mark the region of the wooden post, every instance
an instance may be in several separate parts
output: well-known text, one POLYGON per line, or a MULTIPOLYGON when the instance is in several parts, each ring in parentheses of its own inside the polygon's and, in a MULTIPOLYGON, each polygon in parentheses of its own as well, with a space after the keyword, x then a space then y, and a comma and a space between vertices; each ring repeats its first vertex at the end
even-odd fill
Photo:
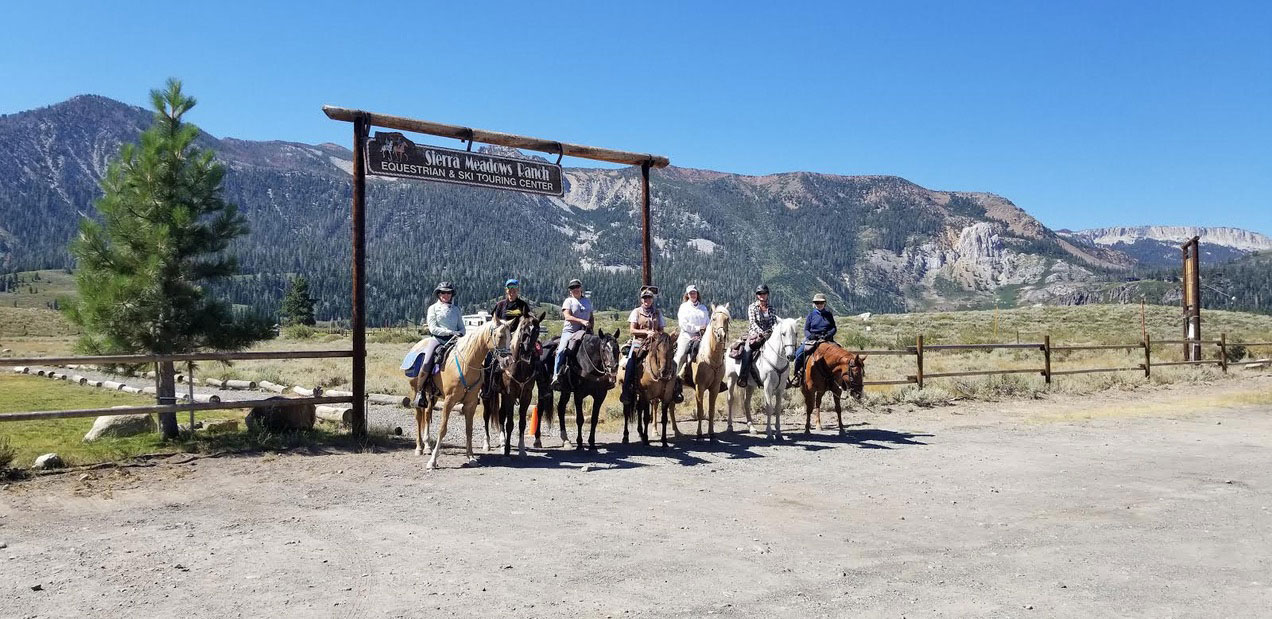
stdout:
POLYGON ((352 313, 351 317, 352 335, 352 378, 354 398, 351 419, 351 429, 353 434, 360 437, 366 434, 365 380, 366 368, 365 313, 365 190, 366 186, 365 155, 365 143, 368 131, 366 117, 359 114, 354 120, 352 220, 352 313))
POLYGON ((642 283, 646 287, 652 284, 651 241, 650 187, 650 168, 652 162, 647 160, 641 164, 642 186, 642 283))
MULTIPOLYGON (((189 403, 193 405, 195 402, 195 390, 194 386, 195 382, 194 361, 187 361, 187 376, 190 378, 187 382, 189 403)), ((195 420, 195 409, 191 408, 189 412, 190 418, 190 426, 191 432, 193 435, 195 420)))
POLYGON ((923 361, 924 349, 924 335, 918 334, 916 341, 916 365, 917 371, 916 376, 917 388, 922 389, 924 385, 924 365, 923 361))
MULTIPOLYGON (((161 361, 156 364, 156 404, 161 405, 172 405, 176 403, 175 392, 175 374, 173 361, 161 361)), ((166 440, 171 440, 179 438, 179 428, 176 413, 159 413, 158 418, 162 436, 166 440)))
POLYGON ((1145 378, 1149 378, 1151 375, 1151 340, 1149 335, 1145 333, 1142 343, 1144 350, 1144 374, 1145 378))
POLYGON ((1045 383, 1049 385, 1052 381, 1051 364, 1051 351, 1050 334, 1045 335, 1042 349, 1044 354, 1044 371, 1045 383))
POLYGON ((1227 374, 1228 368, 1228 364, 1226 344, 1226 333, 1221 333, 1219 342, 1220 352, 1220 364, 1223 372, 1227 374))

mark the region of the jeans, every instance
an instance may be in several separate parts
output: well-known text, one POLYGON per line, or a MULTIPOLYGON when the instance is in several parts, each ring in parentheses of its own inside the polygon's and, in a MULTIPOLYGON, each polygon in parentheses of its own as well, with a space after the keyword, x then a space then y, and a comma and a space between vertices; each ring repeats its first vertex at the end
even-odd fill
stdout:
POLYGON ((554 369, 553 374, 554 378, 559 375, 568 350, 568 346, 572 340, 579 336, 584 331, 580 330, 578 331, 563 332, 559 340, 555 355, 554 369))

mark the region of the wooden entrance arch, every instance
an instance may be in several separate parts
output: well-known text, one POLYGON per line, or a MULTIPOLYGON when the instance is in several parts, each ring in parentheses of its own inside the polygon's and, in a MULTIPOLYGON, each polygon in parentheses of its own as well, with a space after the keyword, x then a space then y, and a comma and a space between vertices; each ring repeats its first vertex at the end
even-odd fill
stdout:
POLYGON ((664 168, 670 164, 666 156, 607 149, 421 120, 332 106, 323 106, 323 111, 330 119, 353 123, 352 267, 352 306, 351 321, 352 333, 353 404, 351 427, 354 435, 363 436, 366 432, 365 354, 365 226, 366 144, 370 126, 388 128, 462 140, 503 146, 607 162, 640 166, 642 174, 642 285, 651 285, 651 250, 649 174, 651 168, 664 168))

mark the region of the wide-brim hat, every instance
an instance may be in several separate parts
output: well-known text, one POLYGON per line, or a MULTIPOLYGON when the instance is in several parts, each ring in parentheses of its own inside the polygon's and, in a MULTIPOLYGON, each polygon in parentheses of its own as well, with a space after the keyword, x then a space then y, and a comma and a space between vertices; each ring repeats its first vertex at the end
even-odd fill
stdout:
POLYGON ((818 293, 813 296, 812 301, 814 303, 826 303, 827 299, 824 293, 818 293))
POLYGON ((653 286, 646 286, 641 288, 639 295, 640 298, 651 297, 655 297, 658 291, 657 287, 653 286))

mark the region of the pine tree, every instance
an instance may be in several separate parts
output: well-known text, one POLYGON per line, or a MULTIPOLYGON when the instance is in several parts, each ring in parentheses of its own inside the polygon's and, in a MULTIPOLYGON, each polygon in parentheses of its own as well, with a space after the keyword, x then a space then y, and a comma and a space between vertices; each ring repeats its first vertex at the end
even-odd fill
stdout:
POLYGON ((279 311, 283 325, 315 325, 314 309, 315 301, 309 294, 309 285, 307 279, 300 275, 292 279, 279 311))
MULTIPOLYGON (((105 195, 96 203, 100 220, 82 219, 78 238, 71 242, 71 251, 79 263, 75 274, 80 301, 67 309, 68 318, 84 329, 78 347, 82 352, 102 354, 139 353, 168 354, 192 352, 204 348, 223 350, 240 349, 270 334, 263 320, 235 314, 227 302, 208 296, 204 286, 237 273, 237 260, 223 252, 232 240, 249 232, 236 206, 221 199, 224 166, 214 161, 212 153, 194 146, 200 130, 182 119, 197 102, 183 93, 180 82, 170 78, 165 89, 150 92, 155 113, 153 125, 140 136, 140 144, 124 144, 101 183, 105 195)), ((175 413, 159 415, 164 438, 175 438, 178 433, 175 413)), ((160 402, 172 402, 176 389, 170 380, 161 380, 158 389, 160 402)), ((171 379, 172 363, 164 363, 158 375, 171 379)))

